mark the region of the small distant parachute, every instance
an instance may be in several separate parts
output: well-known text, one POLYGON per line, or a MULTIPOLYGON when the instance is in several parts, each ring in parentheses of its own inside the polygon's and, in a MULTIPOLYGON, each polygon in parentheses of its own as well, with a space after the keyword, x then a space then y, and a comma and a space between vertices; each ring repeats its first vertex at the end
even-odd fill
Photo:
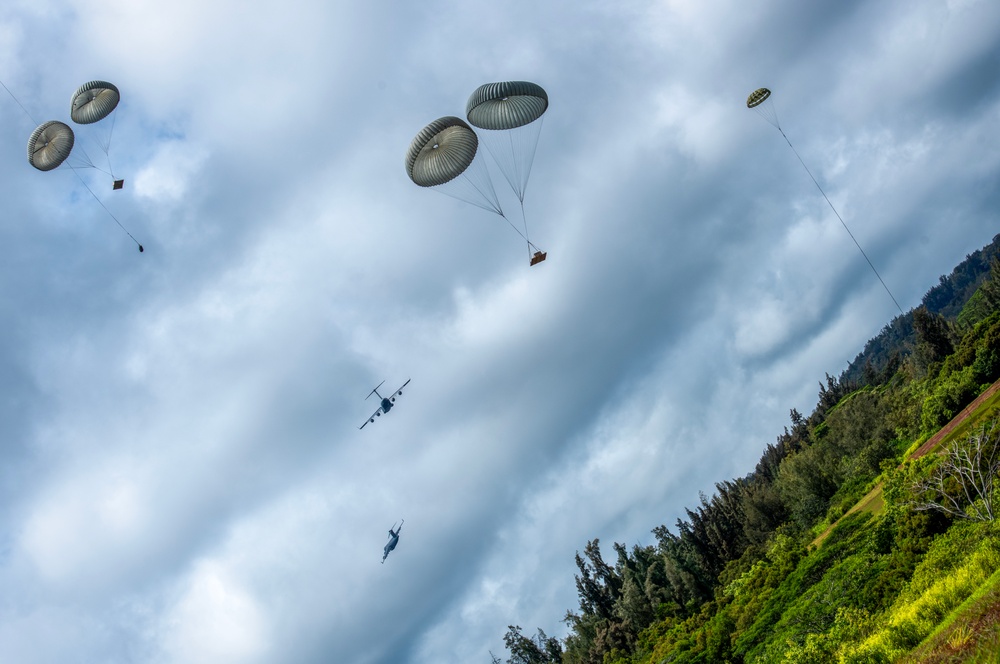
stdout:
POLYGON ((27 145, 27 153, 28 161, 32 166, 41 171, 50 171, 60 166, 69 156, 73 148, 75 141, 74 133, 70 127, 64 123, 57 121, 49 121, 38 126, 29 137, 27 145))
POLYGON ((777 115, 771 96, 771 90, 762 87, 757 89, 748 96, 747 103, 747 107, 753 110, 770 124, 780 130, 780 126, 777 115))
MULTIPOLYGON (((120 90, 112 83, 100 80, 94 80, 83 84, 72 94, 70 113, 71 119, 78 124, 87 125, 98 123, 107 118, 116 110, 121 98, 120 90)), ((115 178, 110 158, 110 149, 114 126, 114 116, 107 126, 91 131, 93 138, 105 155, 107 162, 107 170, 97 167, 84 150, 80 157, 82 166, 91 167, 104 171, 113 178, 113 189, 117 190, 123 188, 124 180, 115 178)))

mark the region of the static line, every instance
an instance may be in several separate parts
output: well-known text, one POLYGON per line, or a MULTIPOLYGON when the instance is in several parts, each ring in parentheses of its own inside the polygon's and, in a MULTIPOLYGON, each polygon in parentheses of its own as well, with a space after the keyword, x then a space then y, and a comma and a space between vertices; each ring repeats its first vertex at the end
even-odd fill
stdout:
POLYGON ((144 247, 121 223, 106 206, 96 195, 85 181, 79 174, 76 168, 70 166, 71 169, 80 181, 91 194, 94 198, 115 222, 138 246, 140 253, 144 252, 144 247))
POLYGON ((38 124, 27 110, 14 94, 10 90, 2 80, 0 83, 8 93, 11 97, 18 105, 27 116, 31 122, 37 126, 38 124))
POLYGON ((904 312, 873 264, 828 197, 820 184, 808 168, 803 160, 781 128, 775 125, 778 130, 785 139, 787 143, 827 202, 859 250, 866 260, 885 290, 899 310, 901 316, 905 316, 904 312))

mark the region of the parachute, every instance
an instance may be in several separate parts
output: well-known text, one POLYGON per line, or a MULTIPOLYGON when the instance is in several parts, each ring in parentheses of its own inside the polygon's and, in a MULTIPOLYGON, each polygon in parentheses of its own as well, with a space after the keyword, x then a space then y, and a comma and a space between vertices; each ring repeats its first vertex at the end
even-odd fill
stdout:
MULTIPOLYGON (((70 109, 70 117, 76 124, 87 125, 98 123, 112 114, 119 104, 121 97, 119 89, 113 84, 105 81, 95 80, 83 84, 72 95, 70 109)), ((110 159, 110 148, 114 125, 114 118, 112 118, 109 126, 91 132, 100 149, 105 155, 107 162, 107 171, 96 166, 84 150, 80 156, 82 167, 92 167, 105 172, 112 177, 114 191, 123 188, 124 180, 115 178, 110 159)))
POLYGON ((759 88, 749 95, 747 101, 747 107, 753 110, 770 124, 781 130, 774 105, 770 98, 772 92, 766 88, 759 88))
POLYGON ((115 110, 120 100, 120 93, 116 85, 103 81, 91 81, 80 86, 73 95, 71 102, 71 119, 78 124, 90 124, 102 120, 115 110))
POLYGON ((902 309, 868 256, 828 197, 818 181, 808 168, 803 160, 794 147, 781 127, 771 98, 772 94, 770 90, 762 87, 751 93, 747 99, 747 107, 755 111, 770 124, 776 128, 785 140, 836 216, 847 232, 890 297, 902 316, 904 314, 902 309))
POLYGON ((73 148, 75 141, 74 133, 70 127, 64 123, 57 121, 49 121, 38 126, 29 137, 27 145, 27 155, 28 161, 32 166, 41 171, 50 171, 61 165, 69 156, 73 148))
POLYGON ((483 84, 472 93, 467 104, 467 117, 470 123, 481 131, 484 142, 522 204, 542 124, 541 119, 548 107, 548 96, 544 89, 534 83, 518 81, 483 84))
MULTIPOLYGON (((548 95, 542 87, 534 83, 523 81, 507 81, 481 85, 472 94, 467 102, 466 113, 469 122, 479 130, 484 143, 520 202, 524 231, 523 235, 530 249, 535 246, 530 242, 524 210, 524 197, 542 125, 542 117, 548 107, 548 95)), ((546 253, 537 250, 530 260, 530 266, 546 259, 546 253)))
POLYGON ((487 169, 482 159, 477 160, 479 140, 476 134, 466 122, 454 116, 446 116, 431 122, 416 135, 406 153, 405 164, 407 174, 417 186, 431 188, 499 215, 505 218, 487 169))

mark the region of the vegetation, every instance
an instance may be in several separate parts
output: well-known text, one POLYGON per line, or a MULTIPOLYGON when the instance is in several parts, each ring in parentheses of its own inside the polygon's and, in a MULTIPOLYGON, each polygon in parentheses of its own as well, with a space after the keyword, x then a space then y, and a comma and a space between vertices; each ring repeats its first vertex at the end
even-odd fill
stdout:
POLYGON ((656 545, 630 549, 614 543, 615 561, 605 561, 596 538, 576 555, 579 607, 564 617, 570 633, 563 639, 523 635, 519 626, 510 626, 505 638, 510 664, 784 663, 933 661, 1000 662, 1000 524, 996 518, 1000 504, 1000 395, 984 401, 962 425, 932 437, 1000 377, 1000 234, 990 245, 976 252, 926 294, 921 307, 887 324, 840 377, 825 376, 815 410, 807 417, 792 409, 790 426, 765 448, 755 470, 744 477, 721 482, 671 528, 655 526, 656 545), (923 454, 937 440, 943 453, 923 454))

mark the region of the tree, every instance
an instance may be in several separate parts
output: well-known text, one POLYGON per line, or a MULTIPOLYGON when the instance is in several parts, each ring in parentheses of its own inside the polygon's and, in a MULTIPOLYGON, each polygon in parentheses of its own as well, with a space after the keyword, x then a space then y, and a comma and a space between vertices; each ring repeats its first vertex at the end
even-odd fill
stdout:
POLYGON ((914 494, 920 497, 911 505, 917 511, 937 511, 953 517, 981 521, 993 521, 996 517, 997 500, 996 482, 1000 466, 1000 432, 995 420, 988 429, 984 426, 964 439, 958 438, 948 445, 941 460, 935 465, 927 479, 916 481, 912 487, 914 494))
POLYGON ((575 558, 580 574, 576 578, 576 584, 580 601, 580 607, 585 615, 593 615, 609 620, 614 620, 614 605, 620 594, 623 580, 616 574, 614 569, 603 560, 599 546, 599 539, 595 539, 586 544, 584 552, 587 559, 586 561, 577 552, 575 558))
POLYGON ((914 319, 914 328, 916 335, 916 347, 914 356, 919 368, 923 371, 928 371, 934 364, 939 363, 954 352, 954 346, 951 339, 951 331, 948 322, 938 314, 930 313, 926 307, 921 307, 913 311, 914 319))
MULTIPOLYGON (((508 633, 504 637, 504 643, 511 656, 507 659, 508 664, 560 664, 562 660, 562 649, 558 639, 554 637, 548 637, 540 628, 534 638, 527 637, 521 634, 521 626, 508 625, 508 633)), ((494 656, 494 661, 498 661, 494 656)))
POLYGON ((989 276, 980 287, 980 291, 986 304, 993 310, 1000 309, 1000 260, 994 255, 991 261, 991 267, 989 276))

